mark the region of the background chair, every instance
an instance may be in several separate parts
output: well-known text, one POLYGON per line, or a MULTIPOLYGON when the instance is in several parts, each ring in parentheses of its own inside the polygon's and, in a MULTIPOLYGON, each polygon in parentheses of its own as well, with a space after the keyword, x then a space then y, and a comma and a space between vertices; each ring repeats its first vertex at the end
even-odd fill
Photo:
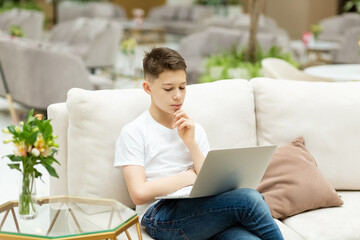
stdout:
POLYGON ((336 53, 335 52, 334 62, 337 63, 360 63, 360 49, 359 45, 360 29, 360 25, 348 29, 344 32, 343 37, 340 43, 340 47, 336 53))
MULTIPOLYGON (((2 38, 0 41, 0 60, 5 77, 7 81, 10 92, 14 101, 21 103, 29 107, 45 111, 49 104, 65 101, 69 89, 76 87, 87 89, 99 89, 112 88, 112 80, 100 77, 89 75, 85 65, 79 57, 73 54, 66 52, 61 52, 57 49, 34 41, 22 39, 6 39, 2 38)), ((0 87, 0 95, 5 96, 5 90, 3 86, 0 87)))
POLYGON ((203 21, 210 17, 214 15, 214 9, 210 6, 205 6, 199 5, 189 6, 185 5, 181 6, 165 5, 155 7, 151 8, 145 21, 152 23, 159 23, 165 25, 166 32, 181 35, 186 35, 197 32, 204 29, 203 21))
POLYGON ((42 36, 43 30, 44 17, 44 13, 37 11, 32 10, 18 9, 14 8, 14 9, 4 12, 0 14, 0 30, 1 30, 9 35, 10 26, 15 25, 19 25, 24 32, 25 37, 31 39, 36 40, 40 40, 42 36))
POLYGON ((262 68, 265 76, 266 77, 277 79, 287 79, 303 81, 317 82, 315 81, 324 82, 332 82, 333 80, 325 78, 318 77, 307 74, 302 71, 297 69, 289 63, 281 59, 275 58, 266 58, 261 61, 262 68))
POLYGON ((344 37, 344 33, 350 28, 357 26, 359 29, 360 27, 360 14, 356 13, 342 13, 344 14, 329 17, 327 18, 322 19, 319 23, 322 27, 322 31, 319 36, 319 40, 323 40, 341 42, 344 37))
POLYGON ((75 19, 79 17, 96 18, 102 18, 106 19, 119 21, 120 20, 126 20, 126 13, 124 9, 120 6, 116 4, 109 2, 94 2, 88 1, 90 2, 72 1, 60 1, 58 5, 57 14, 58 12, 58 20, 57 18, 58 23, 75 19))
POLYGON ((62 22, 54 26, 50 34, 48 43, 55 46, 63 51, 70 52, 78 56, 84 60, 86 66, 90 68, 114 66, 116 59, 116 55, 118 51, 119 43, 122 36, 122 29, 120 23, 108 19, 96 18, 78 18, 76 19, 62 22))

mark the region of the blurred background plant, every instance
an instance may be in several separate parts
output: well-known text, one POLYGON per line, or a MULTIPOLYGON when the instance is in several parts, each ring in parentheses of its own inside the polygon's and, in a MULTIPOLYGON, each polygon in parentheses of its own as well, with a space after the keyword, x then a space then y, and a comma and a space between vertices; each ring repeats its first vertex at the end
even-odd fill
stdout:
POLYGON ((199 81, 203 83, 206 82, 212 82, 217 80, 226 79, 238 78, 245 79, 250 79, 256 77, 262 77, 263 75, 261 65, 261 60, 265 58, 279 58, 285 60, 297 68, 301 65, 295 61, 292 57, 290 53, 283 53, 280 47, 276 46, 271 47, 268 52, 264 52, 258 45, 256 55, 256 62, 245 61, 246 50, 245 48, 238 51, 234 49, 210 56, 209 58, 205 60, 205 67, 206 71, 201 77, 199 81))
POLYGON ((30 10, 43 11, 43 9, 37 4, 32 0, 0 0, 0 12, 2 12, 10 10, 14 8, 18 8, 30 10))
POLYGON ((360 0, 348 0, 345 4, 343 8, 345 12, 351 11, 354 7, 356 11, 356 12, 360 14, 360 0))
POLYGON ((315 41, 316 40, 317 40, 319 35, 322 31, 323 30, 321 25, 319 24, 315 24, 311 25, 311 31, 313 35, 315 41))
POLYGON ((26 36, 25 35, 22 28, 20 26, 16 25, 11 25, 9 30, 10 36, 22 38, 26 36))
POLYGON ((124 55, 134 55, 135 53, 135 49, 137 45, 137 42, 135 38, 128 38, 130 39, 123 40, 121 43, 121 50, 124 55))

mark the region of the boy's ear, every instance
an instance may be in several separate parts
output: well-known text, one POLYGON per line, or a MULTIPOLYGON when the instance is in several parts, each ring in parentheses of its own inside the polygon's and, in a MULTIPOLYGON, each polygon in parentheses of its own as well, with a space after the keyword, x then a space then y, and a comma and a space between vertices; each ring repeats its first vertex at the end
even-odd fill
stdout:
POLYGON ((149 94, 151 94, 151 92, 150 85, 148 81, 144 81, 142 85, 145 92, 149 94))

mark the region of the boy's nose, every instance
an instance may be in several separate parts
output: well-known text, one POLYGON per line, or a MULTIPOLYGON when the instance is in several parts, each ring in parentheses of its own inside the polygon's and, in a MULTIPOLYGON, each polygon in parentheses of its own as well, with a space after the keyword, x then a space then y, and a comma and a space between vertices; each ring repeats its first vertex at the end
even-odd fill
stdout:
POLYGON ((178 99, 181 98, 181 95, 179 91, 175 92, 175 93, 173 97, 174 99, 178 99))

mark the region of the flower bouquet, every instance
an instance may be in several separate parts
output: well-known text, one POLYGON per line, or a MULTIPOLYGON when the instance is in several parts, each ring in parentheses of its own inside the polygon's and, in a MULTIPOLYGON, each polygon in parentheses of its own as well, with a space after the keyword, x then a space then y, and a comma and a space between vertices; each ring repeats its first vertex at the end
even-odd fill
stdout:
POLYGON ((49 172, 50 176, 59 177, 52 165, 54 162, 59 163, 54 157, 54 155, 57 151, 58 145, 53 141, 58 137, 52 133, 52 127, 49 120, 45 120, 41 114, 33 116, 33 109, 28 114, 26 122, 20 122, 21 127, 13 125, 11 125, 4 129, 3 132, 12 135, 12 140, 4 140, 4 143, 8 143, 13 142, 15 147, 14 154, 5 155, 13 162, 7 165, 12 169, 16 169, 22 173, 22 185, 19 197, 19 214, 24 218, 34 218, 37 214, 35 205, 36 201, 34 192, 35 190, 35 179, 42 176, 42 173, 34 166, 41 165, 49 172))
POLYGON ((315 25, 311 25, 311 31, 313 35, 315 41, 319 39, 318 38, 319 35, 322 31, 322 26, 318 24, 313 24, 315 25))

